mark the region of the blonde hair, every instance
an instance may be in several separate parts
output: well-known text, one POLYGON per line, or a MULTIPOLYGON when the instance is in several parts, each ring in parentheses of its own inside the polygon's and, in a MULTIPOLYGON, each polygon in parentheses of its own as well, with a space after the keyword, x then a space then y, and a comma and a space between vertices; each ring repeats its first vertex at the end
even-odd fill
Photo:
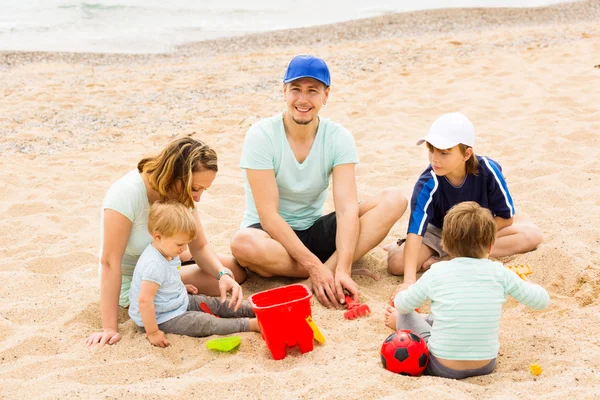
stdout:
POLYGON ((197 234, 197 230, 196 223, 192 215, 191 211, 179 202, 172 200, 154 202, 150 208, 148 224, 148 229, 151 234, 156 232, 166 237, 171 237, 178 234, 187 234, 191 240, 195 238, 197 234))
MULTIPOLYGON (((465 163, 466 165, 466 174, 478 175, 478 170, 479 164, 474 152, 474 150, 471 156, 465 163)), ((463 157, 466 153, 467 149, 472 147, 465 145, 461 143, 457 145, 463 157)), ((428 142, 426 142, 427 147, 431 153, 436 148, 428 142)))
POLYGON ((174 189, 179 182, 181 190, 178 201, 189 208, 194 208, 192 193, 192 183, 193 173, 207 170, 218 171, 218 161, 216 152, 204 143, 190 137, 184 137, 169 143, 158 155, 142 159, 137 166, 139 172, 147 174, 150 187, 158 192, 162 199, 168 198, 168 193, 174 189))
POLYGON ((478 203, 470 201, 460 203, 454 206, 449 210, 444 219, 442 234, 442 246, 448 253, 452 257, 484 258, 489 252, 490 248, 495 241, 497 230, 496 224, 490 211, 486 208, 481 207, 478 203))

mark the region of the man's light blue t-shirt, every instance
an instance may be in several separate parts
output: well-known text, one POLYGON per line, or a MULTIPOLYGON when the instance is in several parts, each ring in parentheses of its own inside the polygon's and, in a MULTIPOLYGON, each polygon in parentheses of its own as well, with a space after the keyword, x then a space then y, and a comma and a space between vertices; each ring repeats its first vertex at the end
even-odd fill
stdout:
POLYGON ((274 170, 279 193, 279 214, 294 230, 306 230, 323 214, 330 176, 334 167, 338 165, 359 163, 355 142, 351 133, 341 125, 325 118, 320 118, 319 125, 310 153, 302 164, 298 162, 287 139, 283 121, 283 113, 273 117, 261 120, 250 128, 245 137, 240 166, 244 171, 244 184, 246 199, 246 207, 241 227, 245 227, 260 222, 245 169, 262 170, 274 170))
POLYGON ((171 261, 167 261, 163 255, 151 244, 146 247, 140 256, 134 270, 129 296, 130 303, 129 314, 132 320, 139 326, 143 326, 139 308, 139 297, 142 281, 149 281, 158 284, 159 288, 154 299, 154 304, 156 316, 156 323, 160 324, 170 320, 186 312, 189 304, 189 300, 186 289, 181 279, 179 271, 181 264, 179 257, 175 257, 171 261))

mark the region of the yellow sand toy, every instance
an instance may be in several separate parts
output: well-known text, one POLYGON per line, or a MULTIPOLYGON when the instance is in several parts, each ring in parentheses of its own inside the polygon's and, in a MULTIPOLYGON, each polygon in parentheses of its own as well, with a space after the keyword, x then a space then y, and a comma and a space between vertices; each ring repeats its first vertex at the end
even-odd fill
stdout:
POLYGON ((540 365, 538 364, 531 364, 529 367, 530 373, 535 376, 537 376, 541 374, 542 373, 542 369, 540 365))
POLYGON ((521 279, 526 280, 527 276, 531 274, 532 274, 532 270, 528 264, 521 264, 517 265, 510 265, 506 267, 511 270, 517 274, 521 279))
POLYGON ((309 315, 306 319, 307 322, 313 331, 314 335, 314 339, 321 344, 325 343, 325 338, 324 336, 319 329, 312 319, 309 315))

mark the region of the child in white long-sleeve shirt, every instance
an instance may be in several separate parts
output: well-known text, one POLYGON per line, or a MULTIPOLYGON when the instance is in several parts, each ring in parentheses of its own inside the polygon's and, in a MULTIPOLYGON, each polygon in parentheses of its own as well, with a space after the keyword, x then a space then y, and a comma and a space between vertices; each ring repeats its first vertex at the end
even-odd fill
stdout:
POLYGON ((549 306, 549 295, 544 288, 523 280, 500 263, 489 260, 488 256, 496 236, 496 225, 490 211, 473 202, 465 202, 455 205, 445 216, 441 243, 452 259, 436 263, 414 284, 397 294, 394 300, 395 309, 389 307, 386 313, 386 325, 393 329, 409 329, 419 334, 427 341, 430 352, 430 359, 425 374, 456 379, 488 374, 494 369, 499 348, 498 333, 502 309, 507 294, 533 309, 540 310, 549 306), (413 310, 431 299, 431 315, 419 315, 413 310))

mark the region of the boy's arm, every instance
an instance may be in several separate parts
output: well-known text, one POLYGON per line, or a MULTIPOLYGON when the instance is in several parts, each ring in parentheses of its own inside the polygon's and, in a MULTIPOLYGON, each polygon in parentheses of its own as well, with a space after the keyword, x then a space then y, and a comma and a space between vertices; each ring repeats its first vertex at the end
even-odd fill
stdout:
POLYGON ((550 300, 548 292, 541 286, 523 280, 515 273, 507 269, 503 269, 506 276, 506 286, 507 293, 523 304, 528 306, 536 310, 541 310, 546 308, 549 304, 550 300))
POLYGON ((494 219, 496 224, 497 230, 498 231, 499 231, 504 228, 512 225, 514 220, 514 217, 507 219, 496 216, 494 219))
POLYGON ((416 282, 416 274, 420 267, 418 264, 419 254, 425 232, 434 212, 435 194, 438 189, 438 182, 437 177, 430 167, 423 172, 415 185, 411 199, 411 211, 404 251, 404 282, 408 284, 416 282))
POLYGON ((416 274, 419 268, 418 263, 418 258, 420 250, 423 240, 423 236, 413 233, 409 233, 406 240, 405 244, 404 255, 404 283, 409 285, 416 282, 416 274))
POLYGON ((147 336, 151 344, 160 347, 165 347, 169 345, 169 343, 164 334, 164 332, 160 331, 156 322, 156 317, 154 303, 154 299, 158 290, 160 285, 154 282, 144 280, 141 285, 139 299, 138 298, 140 313, 144 327, 147 336))
POLYGON ((431 271, 427 271, 422 275, 421 279, 396 295, 394 301, 394 306, 399 313, 406 314, 411 312, 416 308, 420 307, 429 297, 430 280, 432 275, 431 271))

